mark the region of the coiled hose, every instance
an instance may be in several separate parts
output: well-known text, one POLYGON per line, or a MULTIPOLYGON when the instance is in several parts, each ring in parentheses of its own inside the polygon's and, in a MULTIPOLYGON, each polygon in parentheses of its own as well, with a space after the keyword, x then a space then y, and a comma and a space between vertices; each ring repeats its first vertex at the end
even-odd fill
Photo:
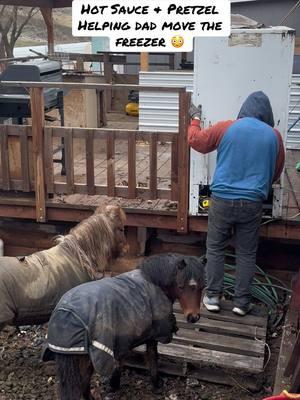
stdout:
MULTIPOLYGON (((256 264, 256 269, 255 276, 253 280, 251 292, 254 299, 263 304, 267 307, 271 322, 273 326, 277 326, 282 320, 284 312, 284 307, 288 302, 290 296, 291 290, 280 280, 278 278, 266 273, 256 264)), ((235 278, 233 274, 236 269, 235 263, 233 264, 225 263, 224 286, 224 293, 227 298, 232 298, 234 294, 235 278)), ((226 258, 231 258, 235 260, 236 256, 232 254, 226 254, 226 258)))

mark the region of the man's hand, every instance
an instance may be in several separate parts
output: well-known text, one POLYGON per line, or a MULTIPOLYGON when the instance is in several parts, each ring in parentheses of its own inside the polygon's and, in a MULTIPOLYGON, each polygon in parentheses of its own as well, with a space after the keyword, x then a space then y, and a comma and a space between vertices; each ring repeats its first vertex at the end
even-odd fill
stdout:
POLYGON ((192 102, 189 109, 189 114, 191 119, 197 119, 201 120, 202 112, 202 105, 198 105, 198 107, 196 107, 192 102))

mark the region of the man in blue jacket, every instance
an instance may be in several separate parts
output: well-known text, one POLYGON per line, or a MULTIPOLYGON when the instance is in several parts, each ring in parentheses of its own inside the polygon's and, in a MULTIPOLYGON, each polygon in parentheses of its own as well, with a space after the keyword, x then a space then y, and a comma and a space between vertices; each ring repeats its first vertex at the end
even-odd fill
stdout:
POLYGON ((233 232, 235 237, 236 262, 237 266, 233 313, 243 316, 252 309, 251 298, 251 283, 255 272, 256 256, 263 202, 267 199, 273 182, 279 179, 284 165, 284 147, 280 133, 274 127, 273 113, 269 99, 262 91, 251 93, 243 104, 237 120, 222 121, 206 129, 200 129, 200 110, 193 105, 190 110, 191 122, 188 133, 188 140, 191 147, 202 153, 207 153, 217 149, 217 164, 211 188, 212 194, 212 200, 208 220, 207 249, 207 289, 203 301, 206 308, 210 311, 220 311, 220 299, 223 289, 225 251, 233 232))

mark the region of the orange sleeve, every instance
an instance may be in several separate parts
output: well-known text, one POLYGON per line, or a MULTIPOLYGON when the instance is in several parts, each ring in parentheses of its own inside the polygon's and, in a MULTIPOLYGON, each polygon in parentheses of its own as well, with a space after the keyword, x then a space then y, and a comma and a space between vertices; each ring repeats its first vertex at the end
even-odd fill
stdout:
POLYGON ((205 129, 201 129, 200 124, 200 120, 193 119, 190 124, 188 131, 188 142, 191 147, 195 150, 201 153, 205 154, 210 152, 216 150, 220 142, 228 128, 234 121, 231 120, 227 121, 223 121, 219 122, 212 126, 205 129))
POLYGON ((280 177, 282 173, 284 167, 285 159, 285 152, 282 138, 280 133, 278 130, 274 129, 274 131, 276 135, 278 141, 279 147, 276 164, 275 171, 274 175, 273 182, 276 182, 280 177))

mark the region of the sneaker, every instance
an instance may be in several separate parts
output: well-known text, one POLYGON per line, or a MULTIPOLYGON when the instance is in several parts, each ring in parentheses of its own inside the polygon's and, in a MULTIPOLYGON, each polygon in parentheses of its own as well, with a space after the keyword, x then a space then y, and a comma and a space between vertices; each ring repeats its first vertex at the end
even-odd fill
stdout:
POLYGON ((254 306, 255 305, 251 303, 246 306, 244 307, 234 307, 232 311, 237 315, 241 316, 245 316, 247 314, 253 309, 254 306))
POLYGON ((220 300, 218 296, 209 297, 206 295, 204 295, 203 299, 203 303, 207 310, 212 312, 216 312, 220 311, 220 300))

